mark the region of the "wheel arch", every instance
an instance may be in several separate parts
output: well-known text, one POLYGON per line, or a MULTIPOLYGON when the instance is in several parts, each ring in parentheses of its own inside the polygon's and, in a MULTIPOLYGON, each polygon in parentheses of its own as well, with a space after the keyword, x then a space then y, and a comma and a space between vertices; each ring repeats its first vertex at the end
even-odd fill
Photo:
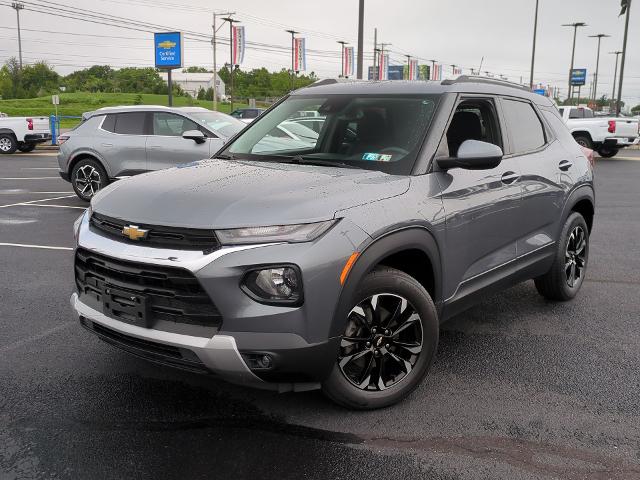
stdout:
POLYGON ((589 138, 590 142, 594 143, 593 142, 593 138, 590 133, 589 131, 585 130, 573 130, 575 131, 571 131, 571 133, 574 138, 578 136, 585 136, 589 138))
MULTIPOLYGON (((562 218, 565 219, 573 212, 578 212, 584 217, 588 227, 589 233, 591 233, 593 227, 595 212, 595 196, 592 186, 584 185, 579 187, 571 193, 565 205, 562 218)), ((564 220, 560 227, 564 224, 564 220)))
POLYGON ((69 163, 68 168, 68 174, 71 179, 71 173, 73 169, 81 160, 86 159, 90 159, 96 161, 107 173, 108 178, 111 176, 106 164, 99 156, 94 153, 90 152, 79 152, 73 156, 69 163))
POLYGON ((372 240, 360 253, 350 271, 339 298, 332 322, 331 331, 331 337, 342 334, 343 322, 351 307, 349 300, 354 296, 362 279, 377 266, 386 266, 398 269, 410 275, 423 285, 432 297, 438 311, 440 313, 442 284, 440 251, 436 240, 432 233, 425 227, 419 226, 412 226, 388 232, 372 240))

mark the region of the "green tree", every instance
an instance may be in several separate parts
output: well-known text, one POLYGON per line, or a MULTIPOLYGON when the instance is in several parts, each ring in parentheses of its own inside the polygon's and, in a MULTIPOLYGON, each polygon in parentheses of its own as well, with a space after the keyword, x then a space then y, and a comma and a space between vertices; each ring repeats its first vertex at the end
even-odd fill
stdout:
POLYGON ((206 92, 204 88, 200 87, 199 91, 198 89, 197 98, 199 100, 205 100, 206 94, 206 92))
POLYGON ((632 106, 631 112, 634 114, 640 114, 640 104, 633 107, 632 106))
POLYGON ((195 66, 191 66, 187 68, 182 70, 183 73, 212 73, 212 70, 207 69, 203 67, 195 66))
POLYGON ((53 68, 44 61, 40 61, 31 65, 27 65, 22 69, 21 78, 21 85, 24 92, 24 96, 29 97, 43 96, 47 94, 57 92, 60 85, 61 77, 53 68))

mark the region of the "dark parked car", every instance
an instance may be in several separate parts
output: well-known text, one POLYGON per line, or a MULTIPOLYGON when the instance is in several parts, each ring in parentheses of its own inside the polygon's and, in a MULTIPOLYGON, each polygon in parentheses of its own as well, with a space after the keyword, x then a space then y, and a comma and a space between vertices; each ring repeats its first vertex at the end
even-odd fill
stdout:
POLYGON ((547 98, 508 83, 462 76, 451 82, 354 82, 317 85, 294 92, 255 121, 210 160, 135 177, 101 190, 76 225, 75 275, 78 290, 70 299, 76 315, 84 327, 113 345, 158 362, 194 371, 208 372, 237 383, 282 391, 321 388, 332 400, 355 409, 378 408, 397 402, 417 387, 428 372, 438 345, 439 325, 494 292, 532 278, 539 293, 550 300, 567 301, 577 295, 586 275, 590 234, 594 219, 593 168, 547 98), (314 142, 269 135, 279 126, 300 117, 300 112, 315 111, 325 122, 314 142))
POLYGON ((246 123, 250 123, 263 113, 266 109, 258 108, 241 108, 235 110, 230 113, 231 116, 237 119, 246 123))

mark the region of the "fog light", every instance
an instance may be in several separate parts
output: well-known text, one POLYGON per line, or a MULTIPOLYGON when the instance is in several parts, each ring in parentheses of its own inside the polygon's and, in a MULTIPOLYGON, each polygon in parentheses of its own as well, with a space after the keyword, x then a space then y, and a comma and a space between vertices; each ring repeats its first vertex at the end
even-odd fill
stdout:
POLYGON ((272 356, 268 354, 260 353, 243 353, 242 355, 248 367, 252 370, 267 370, 273 368, 274 364, 274 360, 272 356))
POLYGON ((263 355, 257 359, 257 364, 258 368, 271 368, 272 364, 272 360, 270 356, 268 355, 263 355))
POLYGON ((268 303, 278 303, 297 304, 301 303, 302 297, 301 279, 297 267, 291 266, 280 266, 270 268, 251 271, 245 277, 243 284, 247 293, 256 300, 268 303))

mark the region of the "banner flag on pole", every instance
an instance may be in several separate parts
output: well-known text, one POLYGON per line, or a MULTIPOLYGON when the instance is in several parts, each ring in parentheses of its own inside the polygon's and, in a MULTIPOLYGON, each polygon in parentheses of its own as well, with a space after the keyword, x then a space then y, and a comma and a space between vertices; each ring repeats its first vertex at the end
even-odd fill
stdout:
POLYGON ((462 68, 458 67, 454 67, 453 70, 453 74, 454 76, 458 76, 462 75, 462 68))
POLYGON ((347 77, 354 75, 355 69, 355 52, 354 47, 344 47, 344 76, 347 77))
POLYGON ((382 52, 378 53, 378 80, 388 80, 389 55, 382 52))
POLYGON ((232 56, 234 65, 238 65, 242 64, 244 59, 245 45, 245 33, 244 26, 233 26, 232 32, 233 32, 232 44, 233 54, 232 56))
POLYGON ((294 72, 306 71, 306 57, 305 38, 294 38, 294 72))
POLYGON ((419 78, 419 71, 418 60, 416 59, 411 59, 410 58, 408 67, 409 67, 408 75, 408 79, 411 80, 418 80, 419 78))
POLYGON ((431 80, 438 81, 442 80, 442 64, 435 63, 433 66, 433 70, 431 73, 431 80))

